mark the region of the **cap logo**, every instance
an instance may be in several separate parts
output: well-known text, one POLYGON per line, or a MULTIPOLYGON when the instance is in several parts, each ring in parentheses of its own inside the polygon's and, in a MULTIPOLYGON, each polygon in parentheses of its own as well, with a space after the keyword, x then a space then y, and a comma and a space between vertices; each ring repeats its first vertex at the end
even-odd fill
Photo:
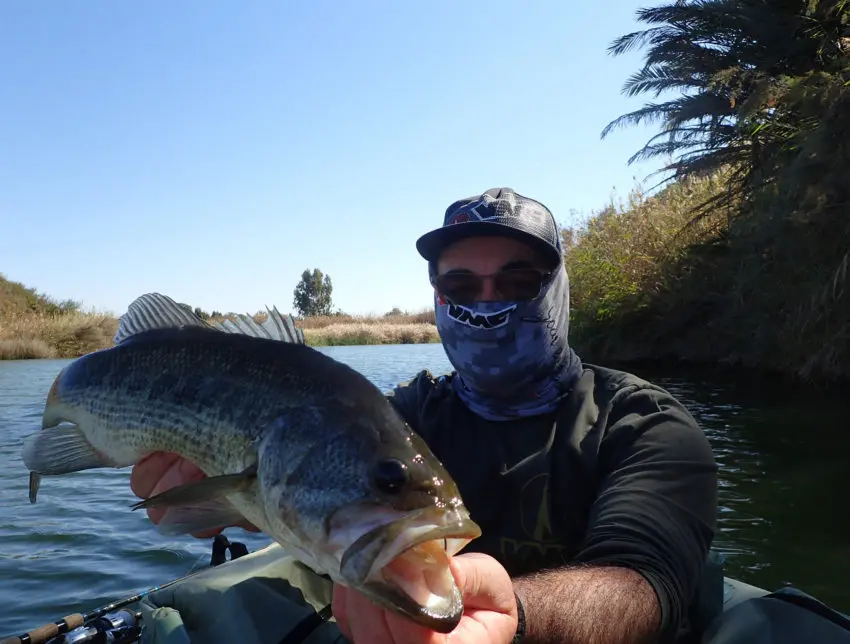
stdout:
POLYGON ((449 218, 445 225, 451 225, 461 223, 465 223, 474 220, 482 221, 496 216, 497 212, 490 202, 484 200, 481 200, 468 204, 462 207, 449 218))

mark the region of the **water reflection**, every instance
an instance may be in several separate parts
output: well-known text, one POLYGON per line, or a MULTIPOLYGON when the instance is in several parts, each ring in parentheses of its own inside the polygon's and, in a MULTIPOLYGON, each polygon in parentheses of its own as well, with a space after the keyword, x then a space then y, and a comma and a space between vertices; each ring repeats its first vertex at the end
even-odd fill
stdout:
POLYGON ((719 530, 714 546, 727 556, 727 574, 772 590, 790 583, 843 611, 850 609, 850 591, 844 582, 850 572, 850 515, 844 510, 850 448, 850 407, 843 395, 725 375, 706 378, 689 372, 687 376, 640 372, 682 400, 704 428, 720 466, 719 495, 719 530))

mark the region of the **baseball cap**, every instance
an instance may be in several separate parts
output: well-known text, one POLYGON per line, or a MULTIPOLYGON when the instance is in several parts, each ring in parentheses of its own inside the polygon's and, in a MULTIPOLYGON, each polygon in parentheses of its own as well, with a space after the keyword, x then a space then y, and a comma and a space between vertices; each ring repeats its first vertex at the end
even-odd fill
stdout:
POLYGON ((481 194, 456 201, 446 209, 442 226, 423 235, 416 241, 416 247, 421 256, 429 262, 435 262, 443 249, 450 244, 468 237, 502 235, 526 242, 537 248, 554 263, 560 262, 562 250, 557 225, 551 211, 540 202, 521 195, 509 188, 492 188, 481 194))

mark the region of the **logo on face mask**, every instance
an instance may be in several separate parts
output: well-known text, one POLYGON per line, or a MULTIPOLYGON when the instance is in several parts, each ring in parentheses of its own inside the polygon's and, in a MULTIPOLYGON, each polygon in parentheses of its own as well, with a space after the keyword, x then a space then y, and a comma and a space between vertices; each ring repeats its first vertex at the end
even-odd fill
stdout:
POLYGON ((475 328, 482 329, 495 329, 506 325, 510 319, 511 313, 516 309, 516 305, 511 305, 501 310, 490 313, 477 313, 470 309, 461 305, 449 304, 447 312, 448 317, 459 323, 475 328))

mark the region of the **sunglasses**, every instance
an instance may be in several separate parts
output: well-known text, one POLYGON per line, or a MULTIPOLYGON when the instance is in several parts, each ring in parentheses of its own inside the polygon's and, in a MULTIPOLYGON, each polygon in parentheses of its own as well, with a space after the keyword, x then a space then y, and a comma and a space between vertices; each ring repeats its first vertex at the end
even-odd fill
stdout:
POLYGON ((431 277, 431 284, 443 298, 453 304, 468 305, 474 303, 483 292, 485 279, 492 279, 496 291, 506 300, 517 301, 531 300, 539 295, 544 284, 553 273, 530 267, 503 269, 493 274, 481 275, 464 271, 452 271, 431 277))

